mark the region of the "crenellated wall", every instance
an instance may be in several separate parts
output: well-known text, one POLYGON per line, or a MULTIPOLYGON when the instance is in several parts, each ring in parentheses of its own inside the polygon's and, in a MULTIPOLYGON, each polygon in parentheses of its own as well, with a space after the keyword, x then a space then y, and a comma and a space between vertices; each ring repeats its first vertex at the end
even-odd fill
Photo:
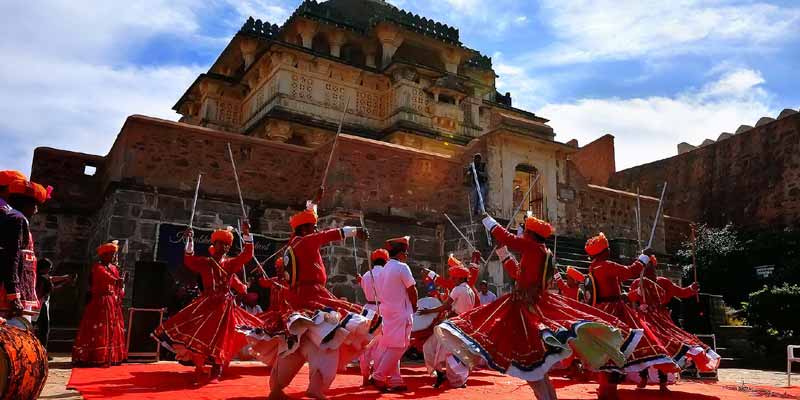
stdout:
POLYGON ((797 227, 800 223, 800 114, 795 113, 740 133, 721 141, 701 147, 677 156, 617 172, 610 179, 609 186, 625 190, 634 190, 638 186, 644 194, 658 196, 663 181, 668 183, 665 208, 667 215, 693 221, 705 222, 719 227, 731 221, 742 228, 759 230, 797 227))

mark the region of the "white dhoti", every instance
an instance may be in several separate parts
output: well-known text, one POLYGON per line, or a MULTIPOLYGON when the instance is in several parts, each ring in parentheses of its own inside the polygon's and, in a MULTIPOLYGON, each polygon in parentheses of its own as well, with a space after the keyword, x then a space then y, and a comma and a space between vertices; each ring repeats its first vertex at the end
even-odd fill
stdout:
MULTIPOLYGON (((359 358, 359 365, 362 377, 369 378, 371 374, 372 368, 373 363, 377 364, 376 358, 378 345, 381 337, 377 336, 373 341, 371 345, 363 352, 359 358)), ((373 304, 366 304, 364 308, 372 311, 377 312, 377 305, 373 304)))
POLYGON ((441 340, 439 335, 433 335, 427 340, 423 346, 424 359, 429 373, 436 371, 444 373, 451 388, 458 388, 464 386, 469 376, 470 370, 467 366, 451 354, 446 347, 441 344, 441 340))
POLYGON ((386 386, 393 387, 403 385, 403 380, 400 374, 400 360, 410 344, 410 339, 412 324, 412 315, 401 313, 385 313, 383 316, 383 335, 380 339, 378 350, 379 354, 376 360, 375 369, 373 373, 373 379, 378 382, 383 382, 386 386))

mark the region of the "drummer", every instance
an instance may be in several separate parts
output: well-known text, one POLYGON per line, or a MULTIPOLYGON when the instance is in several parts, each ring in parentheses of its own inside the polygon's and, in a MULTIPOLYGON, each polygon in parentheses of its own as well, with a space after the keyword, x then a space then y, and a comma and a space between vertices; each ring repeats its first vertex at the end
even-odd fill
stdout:
MULTIPOLYGON (((427 314, 449 312, 454 316, 463 314, 475 308, 477 295, 470 284, 471 271, 451 254, 448 260, 448 275, 455 285, 451 291, 449 296, 441 306, 428 309, 420 309, 419 314, 427 314)), ((440 345, 438 336, 433 335, 428 339, 423 347, 426 365, 435 372, 436 380, 433 387, 438 388, 446 379, 452 388, 465 387, 469 372, 467 367, 440 345)), ((436 279, 434 272, 428 271, 430 279, 436 279)))
MULTIPOLYGON (((476 294, 469 284, 470 270, 463 265, 452 253, 447 260, 449 268, 448 273, 449 277, 454 281, 454 286, 449 295, 442 305, 434 308, 420 310, 419 313, 424 314, 438 313, 446 311, 453 311, 457 316, 472 309, 475 305, 476 294)), ((435 272, 428 270, 428 275, 432 280, 437 277, 435 272), (430 274, 434 275, 432 278, 430 274)))

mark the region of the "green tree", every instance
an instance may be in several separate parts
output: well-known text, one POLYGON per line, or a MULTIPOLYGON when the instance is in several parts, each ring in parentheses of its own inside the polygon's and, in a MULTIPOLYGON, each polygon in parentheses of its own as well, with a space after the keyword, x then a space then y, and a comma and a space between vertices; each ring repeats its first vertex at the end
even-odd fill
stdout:
MULTIPOLYGON (((748 295, 758 287, 753 268, 744 258, 745 250, 736 230, 732 223, 720 228, 710 227, 706 225, 696 225, 695 230, 695 240, 694 249, 699 283, 703 292, 723 295, 727 304, 737 305, 746 300, 748 295)), ((686 281, 693 282, 692 257, 693 246, 691 240, 686 240, 677 254, 677 261, 683 264, 686 281)))
POLYGON ((800 313, 800 285, 784 283, 780 286, 769 287, 765 286, 761 289, 750 294, 748 301, 745 305, 745 309, 748 321, 751 325, 764 330, 772 336, 779 338, 786 338, 800 335, 800 321, 797 317, 800 313))

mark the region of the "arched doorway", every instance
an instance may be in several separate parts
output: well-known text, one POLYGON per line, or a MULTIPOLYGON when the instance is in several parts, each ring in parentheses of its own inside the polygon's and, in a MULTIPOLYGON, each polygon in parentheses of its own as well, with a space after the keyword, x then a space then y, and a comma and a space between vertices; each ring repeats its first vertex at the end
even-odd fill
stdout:
POLYGON ((519 223, 521 223, 525 214, 530 210, 535 217, 545 219, 543 187, 543 178, 537 179, 539 172, 535 167, 525 164, 520 164, 515 168, 515 172, 513 184, 513 203, 515 208, 522 203, 519 212, 512 217, 519 223), (525 196, 528 192, 530 188, 530 193, 526 199, 525 196))

